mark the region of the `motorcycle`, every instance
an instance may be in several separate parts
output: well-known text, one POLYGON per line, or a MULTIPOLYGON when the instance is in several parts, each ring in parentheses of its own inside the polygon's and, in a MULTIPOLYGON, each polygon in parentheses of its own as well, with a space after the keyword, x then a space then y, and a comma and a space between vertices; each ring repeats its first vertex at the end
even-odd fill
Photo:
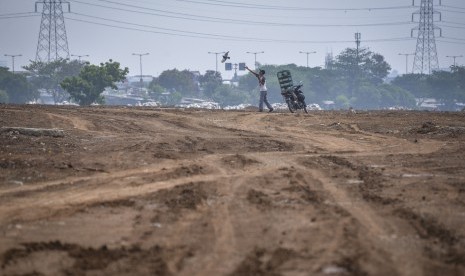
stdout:
POLYGON ((283 88, 281 93, 288 107, 290 112, 293 113, 300 109, 303 109, 305 113, 308 113, 307 109, 307 105, 305 101, 305 96, 302 91, 301 89, 304 83, 300 82, 299 85, 293 86, 284 89, 283 88))

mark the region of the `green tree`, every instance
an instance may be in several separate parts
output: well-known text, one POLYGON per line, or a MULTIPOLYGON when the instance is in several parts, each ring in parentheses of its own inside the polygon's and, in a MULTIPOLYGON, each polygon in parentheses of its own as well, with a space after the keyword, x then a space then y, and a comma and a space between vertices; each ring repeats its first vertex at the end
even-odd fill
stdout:
MULTIPOLYGON (((454 76, 455 80, 457 83, 458 87, 460 90, 465 92, 465 66, 452 66, 451 69, 454 76)), ((465 97, 465 96, 462 92, 461 96, 464 97, 465 97)))
POLYGON ((212 99, 216 102, 223 106, 232 105, 236 105, 247 102, 248 98, 248 97, 247 93, 230 85, 224 84, 222 84, 216 88, 212 96, 212 99))
POLYGON ((392 67, 386 62, 384 57, 380 54, 368 51, 367 57, 361 60, 362 64, 362 68, 365 75, 370 82, 374 84, 383 84, 384 80, 388 75, 392 67))
POLYGON ((198 92, 198 87, 194 79, 194 74, 187 70, 180 71, 176 69, 168 70, 162 72, 159 77, 153 80, 154 84, 157 84, 170 91, 176 91, 181 93, 184 95, 192 95, 198 92))
POLYGON ((350 102, 348 98, 344 95, 340 95, 335 98, 335 102, 336 106, 337 106, 344 109, 348 109, 350 106, 350 102))
POLYGON ((465 70, 461 70, 454 67, 452 72, 440 71, 435 71, 428 77, 427 81, 431 88, 432 92, 432 96, 438 100, 444 105, 444 109, 449 110, 455 110, 455 103, 458 101, 465 101, 465 91, 462 85, 463 80, 461 79, 465 77, 463 73, 465 70))
POLYGON ((175 92, 170 92, 170 94, 166 99, 166 104, 170 106, 173 106, 180 103, 182 98, 182 94, 179 92, 173 91, 175 92))
POLYGON ((384 78, 386 78, 391 68, 382 55, 372 52, 366 48, 359 49, 359 50, 352 48, 347 48, 342 53, 337 56, 333 66, 344 78, 358 78, 365 81, 368 81, 373 84, 381 84, 384 78))
POLYGON ((356 108, 371 109, 382 109, 397 106, 408 108, 414 108, 416 103, 414 96, 409 92, 401 88, 391 85, 387 84, 375 85, 368 82, 364 82, 362 86, 357 90, 354 96, 351 100, 351 105, 358 107, 356 108))
POLYGON ((391 84, 401 88, 408 91, 412 94, 417 98, 423 98, 432 97, 432 93, 431 88, 427 81, 428 76, 423 74, 405 74, 401 76, 397 76, 391 83, 391 84))
POLYGON ((148 90, 149 88, 149 95, 150 97, 158 100, 165 91, 165 89, 159 85, 152 81, 149 85, 148 90))
POLYGON ((397 77, 393 80, 392 84, 410 92, 415 97, 418 99, 427 98, 427 97, 434 98, 443 104, 443 109, 448 110, 456 110, 456 102, 465 102, 465 67, 461 66, 451 66, 451 72, 443 71, 434 71, 431 75, 417 74, 409 74, 397 77))
POLYGON ((43 89, 53 97, 55 103, 67 100, 69 96, 60 86, 60 84, 65 78, 70 77, 77 76, 85 64, 76 60, 71 61, 67 59, 61 59, 50 62, 32 61, 29 65, 22 67, 26 70, 30 72, 32 76, 30 82, 35 90, 43 89))
POLYGON ((239 88, 243 90, 250 91, 254 90, 258 85, 257 78, 253 75, 249 73, 249 74, 244 75, 239 77, 238 86, 239 88))
POLYGON ((336 58, 331 65, 331 68, 334 68, 335 75, 333 75, 333 87, 337 85, 340 89, 330 89, 330 91, 335 91, 339 90, 337 94, 344 92, 351 105, 357 108, 375 109, 383 107, 381 91, 386 91, 380 88, 388 74, 391 68, 384 58, 381 54, 375 53, 366 48, 359 49, 351 48, 347 48, 340 54, 336 58))
POLYGON ((110 59, 109 62, 101 63, 100 66, 92 65, 86 65, 80 72, 78 76, 66 78, 61 84, 61 87, 67 91, 70 95, 71 99, 75 100, 80 105, 88 105, 95 103, 104 104, 104 99, 101 94, 105 88, 109 87, 116 89, 115 82, 123 81, 129 71, 128 68, 120 69, 120 63, 114 62, 110 59))
POLYGON ((366 82, 361 84, 358 88, 353 95, 353 98, 351 98, 351 105, 358 108, 363 109, 379 109, 380 107, 381 96, 380 92, 377 87, 370 83, 366 82))
POLYGON ((221 74, 221 73, 210 70, 208 70, 204 75, 200 76, 199 80, 200 84, 203 89, 204 96, 209 97, 207 98, 212 98, 213 95, 216 89, 222 85, 223 81, 221 74))
MULTIPOLYGON (((313 102, 317 103, 321 103, 323 101, 331 99, 337 100, 338 96, 341 96, 341 92, 348 90, 343 85, 343 84, 337 76, 335 70, 328 70, 317 67, 315 68, 307 68, 305 77, 304 82, 304 90, 306 94, 307 100, 309 103, 313 102)), ((348 101, 347 95, 343 95, 345 99, 343 102, 348 101)), ((346 106, 346 105, 341 103, 341 107, 346 106)), ((347 103, 348 108, 350 103, 347 103)))
POLYGON ((38 93, 32 90, 31 86, 27 80, 26 76, 20 74, 16 74, 11 72, 6 68, 0 66, 0 89, 6 92, 7 96, 2 100, 8 100, 9 103, 14 103, 21 104, 29 102, 34 100, 38 98, 38 93))

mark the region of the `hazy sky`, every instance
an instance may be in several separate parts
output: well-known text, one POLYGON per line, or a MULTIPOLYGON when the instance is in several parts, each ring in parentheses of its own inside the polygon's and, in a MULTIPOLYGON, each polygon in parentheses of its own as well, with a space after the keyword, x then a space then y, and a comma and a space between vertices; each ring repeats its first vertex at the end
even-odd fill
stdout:
MULTIPOLYGON (((95 64, 113 59, 130 68, 130 75, 139 75, 139 58, 131 53, 151 53, 143 58, 143 74, 159 75, 162 71, 173 68, 195 70, 203 73, 207 70, 215 70, 215 55, 207 52, 230 51, 231 63, 245 62, 252 68, 254 64, 254 55, 245 52, 265 52, 257 55, 257 61, 263 64, 289 64, 306 65, 307 55, 298 52, 318 52, 309 56, 309 66, 323 66, 326 53, 331 51, 335 56, 348 47, 355 47, 354 34, 360 31, 362 38, 361 45, 385 56, 388 63, 400 73, 405 73, 405 57, 398 53, 415 53, 416 39, 410 39, 411 30, 419 24, 411 23, 412 13, 418 10, 420 0, 415 1, 416 7, 411 6, 413 0, 285 0, 236 0, 71 0, 71 13, 65 13, 66 26, 70 55, 90 55, 84 58, 95 64)), ((41 4, 37 14, 15 14, 34 12, 35 0, 0 0, 0 58, 10 66, 12 60, 3 54, 23 54, 16 59, 16 70, 35 58, 41 15, 41 4)), ((442 29, 443 38, 437 38, 437 48, 440 67, 449 67, 454 60, 447 55, 465 55, 465 2, 461 0, 442 0, 442 5, 435 8, 442 13, 442 22, 436 22, 442 29)), ((224 71, 224 65, 218 61, 219 70, 225 79, 231 77, 233 72, 224 71)), ((457 58, 457 64, 465 64, 465 58, 457 58)), ((409 56, 409 71, 412 67, 413 56, 409 56)))

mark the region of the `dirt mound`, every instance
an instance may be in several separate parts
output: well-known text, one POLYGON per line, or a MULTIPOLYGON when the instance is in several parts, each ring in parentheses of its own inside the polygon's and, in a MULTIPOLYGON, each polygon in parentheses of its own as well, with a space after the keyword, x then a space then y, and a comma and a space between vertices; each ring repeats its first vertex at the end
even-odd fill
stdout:
POLYGON ((238 154, 237 154, 230 156, 226 156, 220 160, 224 163, 225 167, 235 169, 243 169, 247 167, 255 165, 260 163, 260 162, 254 159, 246 157, 246 156, 238 154))
POLYGON ((291 250, 283 248, 278 248, 272 252, 268 252, 264 249, 257 248, 247 255, 243 261, 239 265, 230 275, 256 275, 261 276, 270 275, 276 276, 283 274, 276 272, 283 264, 297 256, 297 254, 291 250))
POLYGON ((465 127, 455 126, 443 126, 437 125, 432 122, 424 122, 421 127, 411 129, 410 132, 414 133, 423 134, 443 136, 454 137, 465 135, 465 127))
POLYGON ((197 206, 206 200, 208 196, 206 192, 202 188, 206 183, 189 183, 189 184, 178 186, 174 188, 166 190, 162 190, 156 193, 155 198, 161 201, 173 211, 176 212, 180 211, 181 209, 185 209, 196 210, 197 206))
MULTIPOLYGON (((56 256, 58 262, 73 264, 62 268, 63 274, 76 275, 85 274, 89 272, 98 270, 105 274, 115 272, 115 267, 120 271, 125 271, 133 273, 149 273, 153 275, 172 275, 169 271, 166 263, 163 259, 163 251, 161 247, 156 246, 146 250, 136 247, 111 249, 106 246, 98 248, 84 248, 78 245, 62 243, 58 241, 51 242, 27 243, 22 244, 22 248, 16 248, 8 250, 4 255, 2 264, 2 268, 8 271, 20 272, 24 269, 17 265, 24 259, 30 258, 33 254, 37 257, 44 256, 44 257, 52 252, 61 252, 66 254, 56 256), (65 261, 69 258, 70 262, 65 261)), ((38 267, 35 273, 40 274, 47 274, 47 267, 38 267)))
POLYGON ((250 203, 258 205, 262 207, 270 207, 272 204, 272 202, 266 194, 262 192, 254 190, 255 189, 250 189, 247 194, 247 199, 250 203))

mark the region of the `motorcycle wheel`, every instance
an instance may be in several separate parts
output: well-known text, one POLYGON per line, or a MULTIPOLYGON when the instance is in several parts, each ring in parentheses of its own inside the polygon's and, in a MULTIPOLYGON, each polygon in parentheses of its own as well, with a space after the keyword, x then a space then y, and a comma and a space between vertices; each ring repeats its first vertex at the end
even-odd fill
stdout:
POLYGON ((295 109, 293 103, 290 101, 292 100, 287 100, 286 102, 288 106, 289 111, 292 113, 296 112, 295 111, 295 109))
POLYGON ((307 113, 308 115, 307 104, 304 102, 306 101, 302 101, 303 108, 306 114, 307 113))

